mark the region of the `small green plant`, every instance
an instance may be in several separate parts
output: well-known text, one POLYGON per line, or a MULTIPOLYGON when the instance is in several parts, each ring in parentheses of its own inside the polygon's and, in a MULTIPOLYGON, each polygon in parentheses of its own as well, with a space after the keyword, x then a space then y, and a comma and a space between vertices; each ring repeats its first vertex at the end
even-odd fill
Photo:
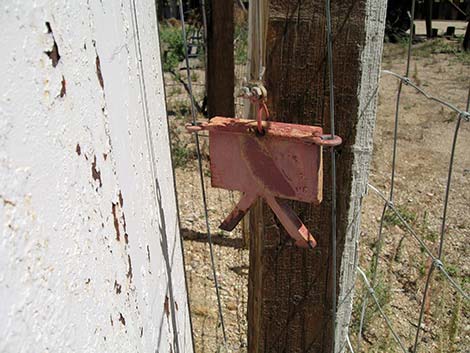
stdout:
POLYGON ((404 104, 403 109, 404 107, 404 110, 408 111, 412 109, 416 104, 414 103, 412 104, 404 104))
POLYGON ((173 110, 175 111, 177 116, 184 116, 189 114, 190 112, 189 102, 186 102, 188 101, 181 99, 176 100, 172 101, 168 108, 173 110))
POLYGON ((248 59, 248 29, 246 24, 244 25, 239 25, 235 26, 235 30, 234 37, 235 37, 234 44, 234 57, 235 63, 241 65, 246 63, 248 59))
POLYGON ((171 155, 174 168, 185 168, 190 160, 193 156, 189 148, 187 143, 181 140, 176 129, 174 125, 170 124, 171 149, 171 155))
POLYGON ((449 325, 449 333, 450 348, 451 348, 453 352, 456 351, 457 338, 459 333, 459 328, 461 319, 462 297, 458 295, 456 305, 452 307, 452 314, 451 319, 449 325))
POLYGON ((447 273, 451 276, 453 277, 457 276, 459 271, 458 271, 457 267, 454 266, 450 264, 447 264, 446 267, 447 273))
MULTIPOLYGON (((384 216, 384 224, 388 226, 400 226, 401 228, 405 228, 400 218, 393 210, 389 209, 388 208, 384 216)), ((410 210, 403 206, 400 206, 396 207, 397 211, 401 214, 402 218, 409 224, 413 223, 416 221, 417 217, 416 213, 415 213, 411 210, 410 210)))
MULTIPOLYGON (((374 288, 375 295, 377 298, 381 307, 385 309, 392 299, 391 294, 392 292, 390 282, 387 278, 387 276, 383 277, 379 275, 377 278, 379 278, 374 288)), ((364 318, 363 328, 363 332, 365 332, 369 326, 369 325, 373 323, 379 314, 378 309, 373 298, 372 299, 369 294, 367 297, 367 306, 364 318)), ((362 300, 355 300, 353 306, 353 317, 356 319, 352 321, 352 328, 355 333, 359 328, 361 312, 363 303, 362 300)), ((369 270, 367 274, 366 274, 368 278, 371 278, 371 270, 369 270)), ((367 289, 363 287, 363 291, 358 291, 358 293, 366 293, 367 289)), ((365 296, 357 294, 357 298, 362 298, 365 296)))
POLYGON ((419 57, 429 57, 436 54, 449 54, 454 55, 454 59, 461 62, 465 64, 470 64, 470 52, 464 51, 462 46, 463 40, 463 36, 458 36, 457 40, 439 39, 431 40, 424 43, 415 47, 413 54, 419 57))
POLYGON ((162 52, 162 58, 163 70, 167 72, 177 72, 177 68, 180 62, 185 58, 184 46, 181 29, 165 24, 160 24, 160 37, 162 52))
POLYGON ((413 75, 412 78, 415 83, 419 86, 421 85, 421 82, 418 76, 418 66, 416 62, 415 62, 413 75))
POLYGON ((173 87, 172 87, 170 91, 169 89, 168 96, 172 96, 179 95, 182 93, 181 87, 177 86, 173 87))
POLYGON ((180 144, 175 144, 173 148, 172 154, 173 164, 175 168, 183 168, 186 166, 190 156, 190 153, 188 149, 180 144))
MULTIPOLYGON (((166 24, 161 24, 159 28, 161 46, 163 70, 171 74, 174 79, 179 82, 189 95, 190 91, 188 83, 183 78, 179 70, 179 65, 185 58, 185 52, 181 29, 180 27, 166 24)), ((197 110, 200 114, 204 112, 204 108, 196 98, 194 102, 197 110)), ((197 81, 197 74, 194 73, 191 77, 192 81, 197 81)), ((188 26, 188 32, 192 29, 188 26)))

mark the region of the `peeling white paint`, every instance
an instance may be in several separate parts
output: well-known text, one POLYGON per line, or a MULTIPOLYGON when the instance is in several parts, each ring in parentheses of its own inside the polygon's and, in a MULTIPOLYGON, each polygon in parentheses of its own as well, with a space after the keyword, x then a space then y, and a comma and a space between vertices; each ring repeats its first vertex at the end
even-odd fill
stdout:
POLYGON ((154 1, 54 1, 38 0, 33 2, 15 1, 2 3, 0 18, 2 24, 0 64, 2 75, 0 83, 0 219, 2 231, 0 242, 0 352, 193 352, 170 154, 154 1), (54 43, 61 58, 55 62, 54 43))

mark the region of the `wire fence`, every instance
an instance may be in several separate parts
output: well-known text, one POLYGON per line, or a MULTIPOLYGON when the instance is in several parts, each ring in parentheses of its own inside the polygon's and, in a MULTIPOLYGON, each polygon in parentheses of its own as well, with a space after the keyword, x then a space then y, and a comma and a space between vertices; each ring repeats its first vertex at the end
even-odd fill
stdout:
MULTIPOLYGON (((217 301, 218 315, 223 337, 223 344, 225 351, 228 351, 227 340, 220 290, 219 282, 216 268, 216 264, 208 210, 207 195, 205 183, 201 149, 200 145, 199 134, 194 132, 197 157, 198 163, 198 167, 205 222, 206 228, 207 238, 209 246, 211 264, 212 274, 217 301)), ((195 99, 192 88, 192 84, 191 69, 189 59, 188 44, 185 26, 185 15, 184 11, 183 0, 179 0, 179 7, 182 31, 182 37, 185 55, 185 59, 187 78, 189 89, 191 104, 191 110, 192 124, 196 125, 197 114, 195 104, 195 99)), ((204 38, 207 38, 207 26, 204 31, 204 38)), ((206 26, 206 20, 204 20, 204 26, 206 26)), ((204 6, 204 2, 202 2, 202 6, 204 6)))
MULTIPOLYGON (((358 280, 364 290, 356 297, 360 304, 359 323, 355 341, 347 335, 344 348, 352 352, 359 352, 363 350, 363 340, 367 314, 371 310, 377 311, 385 323, 399 351, 417 353, 420 346, 426 307, 430 286, 433 280, 433 272, 438 271, 449 284, 465 301, 469 301, 469 295, 459 282, 454 277, 443 259, 446 236, 446 226, 449 201, 451 196, 453 171, 457 141, 462 124, 470 121, 469 107, 470 101, 470 89, 468 97, 466 108, 460 108, 453 103, 438 97, 428 89, 424 89, 410 78, 410 70, 412 61, 413 43, 414 33, 411 29, 408 43, 406 61, 406 68, 403 75, 390 70, 382 70, 382 76, 387 75, 394 77, 398 80, 398 87, 395 105, 392 151, 392 162, 390 172, 390 185, 387 191, 383 190, 371 184, 368 185, 368 190, 383 202, 383 206, 369 273, 358 265, 358 280), (457 116, 450 154, 440 230, 438 242, 438 250, 435 254, 424 240, 422 234, 409 222, 396 203, 395 196, 397 163, 399 159, 398 140, 402 115, 402 98, 404 94, 403 87, 410 87, 426 99, 434 102, 454 112, 457 116), (431 259, 431 264, 427 270, 424 290, 419 305, 419 316, 416 322, 412 324, 415 328, 413 346, 407 348, 407 344, 394 325, 396 318, 392 318, 381 302, 377 287, 380 280, 381 273, 379 269, 385 238, 384 230, 386 217, 388 212, 392 212, 404 228, 416 245, 425 255, 431 259), (370 299, 374 309, 368 305, 370 299)), ((210 250, 210 257, 212 265, 212 272, 218 307, 218 318, 222 333, 224 349, 228 352, 226 335, 223 317, 223 309, 221 301, 209 221, 208 209, 199 142, 199 138, 196 133, 196 145, 206 228, 210 250)), ((331 26, 330 0, 325 0, 327 26, 328 56, 330 83, 330 117, 333 136, 335 126, 333 70, 332 59, 334 55, 333 48, 334 35, 331 26)), ((333 233, 331 237, 332 241, 332 249, 336 249, 336 212, 333 206, 331 216, 333 233)), ((239 64, 236 68, 236 76, 239 80, 245 74, 243 65, 239 64)), ((191 75, 188 57, 186 57, 187 79, 191 91, 191 75)), ((197 114, 194 105, 194 98, 191 93, 191 107, 193 123, 197 114)), ((411 28, 413 29, 416 1, 413 0, 411 12, 411 28)), ((373 102, 379 91, 378 85, 372 92, 367 103, 373 102)), ((333 193, 336 191, 335 164, 332 162, 333 193)), ((185 43, 183 4, 180 0, 180 7, 183 31, 183 38, 185 43)), ((336 293, 333 289, 333 313, 336 313, 336 293)), ((243 101, 236 100, 236 106, 239 111, 243 110, 243 101)), ((335 153, 332 148, 331 153, 332 161, 335 162, 335 153)), ((332 264, 337 264, 333 255, 332 264)), ((336 195, 332 194, 332 199, 336 201, 336 195)), ((331 324, 336 325, 336 318, 331 324)), ((336 274, 334 266, 332 272, 336 274)), ((338 306, 342 305, 341 301, 338 306)))
MULTIPOLYGON (((454 104, 435 96, 410 79, 410 67, 412 59, 414 16, 417 1, 413 0, 410 16, 411 20, 411 29, 409 34, 405 73, 401 75, 389 70, 382 70, 382 75, 391 75, 399 80, 399 84, 396 98, 392 154, 392 163, 390 171, 390 186, 388 190, 388 196, 374 185, 368 184, 368 189, 380 198, 383 202, 383 208, 380 220, 371 267, 370 280, 361 267, 357 266, 358 277, 361 281, 365 291, 362 296, 359 323, 355 348, 353 348, 352 340, 347 336, 346 345, 350 352, 359 352, 362 348, 362 340, 364 333, 364 326, 367 310, 372 310, 368 306, 368 297, 372 298, 375 308, 386 323, 386 326, 392 335, 398 349, 405 353, 415 353, 419 351, 421 341, 420 336, 423 330, 423 322, 428 301, 429 290, 435 270, 439 271, 443 277, 464 300, 469 301, 469 295, 462 287, 450 274, 448 267, 444 264, 443 253, 446 237, 446 225, 452 188, 452 181, 457 141, 461 123, 470 121, 469 107, 470 103, 470 86, 465 110, 458 107, 454 104), (395 192, 398 151, 399 122, 401 117, 403 86, 409 86, 429 101, 433 101, 454 112, 457 116, 450 155, 444 199, 437 254, 433 253, 417 230, 410 225, 395 203, 395 192), (379 259, 381 258, 384 239, 384 221, 389 210, 393 212, 398 220, 413 239, 415 243, 432 261, 427 271, 424 289, 419 305, 419 316, 415 326, 414 343, 407 349, 404 342, 394 327, 393 322, 382 306, 376 292, 379 273, 379 259)), ((378 92, 378 86, 370 97, 369 102, 373 100, 378 92)))

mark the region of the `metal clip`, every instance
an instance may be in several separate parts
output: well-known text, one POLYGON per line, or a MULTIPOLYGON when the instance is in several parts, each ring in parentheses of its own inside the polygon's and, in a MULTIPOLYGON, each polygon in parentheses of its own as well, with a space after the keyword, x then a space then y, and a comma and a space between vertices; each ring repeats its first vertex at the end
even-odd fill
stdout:
POLYGON ((261 81, 251 81, 246 83, 246 85, 241 87, 239 96, 248 100, 257 107, 257 127, 259 135, 264 135, 265 131, 264 131, 262 126, 263 116, 263 112, 266 121, 269 117, 269 111, 266 104, 267 98, 267 90, 261 81))

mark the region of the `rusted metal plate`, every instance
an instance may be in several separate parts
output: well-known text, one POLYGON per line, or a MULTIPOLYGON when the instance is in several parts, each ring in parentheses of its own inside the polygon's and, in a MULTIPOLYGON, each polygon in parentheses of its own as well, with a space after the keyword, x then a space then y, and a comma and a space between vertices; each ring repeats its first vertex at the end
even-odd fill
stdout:
POLYGON ((258 197, 264 198, 299 247, 313 247, 317 244, 311 234, 283 199, 288 199, 317 204, 322 201, 322 146, 327 145, 333 146, 341 143, 341 138, 329 139, 325 138, 321 127, 309 126, 263 121, 263 135, 258 132, 256 121, 250 120, 216 117, 209 122, 196 126, 187 126, 190 131, 208 130, 210 143, 211 182, 213 187, 239 191, 244 194, 237 206, 221 225, 223 230, 231 230, 235 227, 258 197))

